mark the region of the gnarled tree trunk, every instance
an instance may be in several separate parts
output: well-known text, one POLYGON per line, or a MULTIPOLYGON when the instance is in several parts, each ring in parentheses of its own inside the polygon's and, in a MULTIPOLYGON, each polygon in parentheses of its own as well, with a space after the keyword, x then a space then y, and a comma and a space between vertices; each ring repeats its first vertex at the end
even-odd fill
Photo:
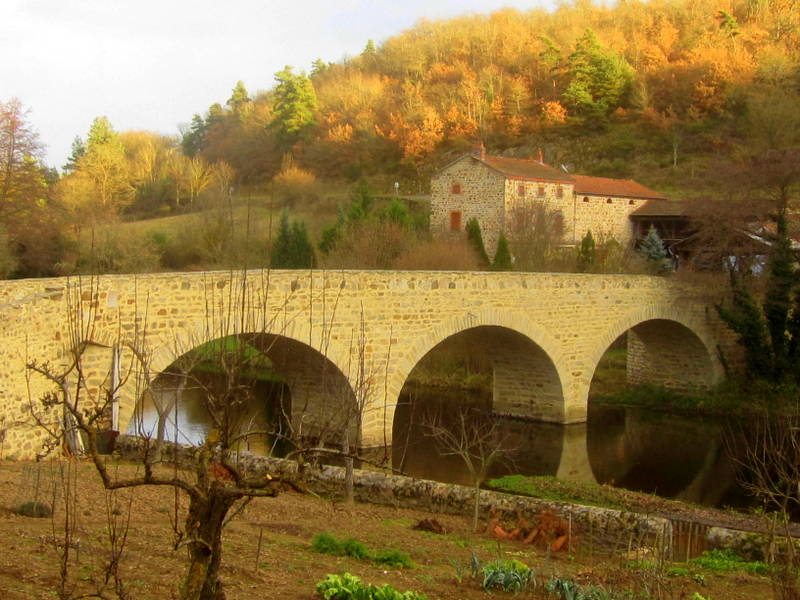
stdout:
POLYGON ((226 515, 237 499, 235 496, 226 494, 214 482, 207 496, 191 497, 186 522, 186 535, 189 541, 188 546, 190 563, 181 592, 181 600, 224 600, 225 596, 219 578, 219 570, 222 554, 221 535, 226 515))

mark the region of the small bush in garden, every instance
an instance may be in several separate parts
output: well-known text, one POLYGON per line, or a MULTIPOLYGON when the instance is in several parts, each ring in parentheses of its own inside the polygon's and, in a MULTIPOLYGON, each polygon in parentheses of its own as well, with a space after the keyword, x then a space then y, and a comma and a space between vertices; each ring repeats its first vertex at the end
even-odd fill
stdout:
POLYGON ((425 600, 426 596, 413 591, 400 592, 388 584, 381 587, 370 584, 365 584, 357 577, 348 573, 342 575, 328 574, 325 579, 317 584, 316 593, 326 600, 425 600))
POLYGON ((500 588, 506 591, 518 592, 524 589, 532 579, 533 575, 532 570, 523 563, 515 560, 499 560, 487 564, 483 568, 483 588, 488 591, 495 588, 500 588))
POLYGON ((395 568, 412 568, 413 564, 409 555, 401 551, 389 549, 378 553, 372 557, 374 562, 380 564, 395 568))
POLYGON ((361 560, 370 558, 370 552, 364 544, 358 540, 351 538, 346 540, 341 544, 343 553, 347 556, 361 560))
POLYGON ((44 518, 52 516, 52 510, 49 505, 41 502, 29 501, 21 504, 16 508, 15 512, 20 515, 37 518, 44 518))
POLYGON ((364 543, 356 539, 339 540, 331 534, 323 532, 315 535, 312 541, 312 549, 317 552, 337 556, 346 556, 360 560, 372 559, 375 563, 395 568, 412 568, 413 564, 408 554, 392 549, 385 550, 373 555, 364 543))
POLYGON ((344 554, 341 542, 338 541, 335 537, 330 534, 323 532, 323 533, 316 534, 312 540, 312 549, 317 552, 339 556, 344 554))

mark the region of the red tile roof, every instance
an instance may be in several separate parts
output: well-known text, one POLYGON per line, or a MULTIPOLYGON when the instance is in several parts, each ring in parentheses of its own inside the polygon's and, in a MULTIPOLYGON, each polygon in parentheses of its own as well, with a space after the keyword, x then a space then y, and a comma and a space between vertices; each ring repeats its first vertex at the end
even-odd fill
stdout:
POLYGON ((534 160, 510 158, 505 157, 484 155, 482 161, 488 166, 500 172, 509 178, 515 179, 538 180, 561 181, 568 183, 572 183, 572 178, 569 174, 534 160))
POLYGON ((628 179, 618 179, 578 175, 571 176, 575 182, 574 189, 576 194, 587 194, 607 196, 613 196, 648 199, 666 200, 666 197, 662 194, 644 186, 635 181, 628 179))

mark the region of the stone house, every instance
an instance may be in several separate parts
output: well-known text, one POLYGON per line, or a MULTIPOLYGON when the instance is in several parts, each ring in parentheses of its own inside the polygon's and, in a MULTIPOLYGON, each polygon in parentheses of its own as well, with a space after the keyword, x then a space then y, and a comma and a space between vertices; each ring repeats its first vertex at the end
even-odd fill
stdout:
POLYGON ((481 145, 434 173, 431 183, 431 231, 435 234, 457 235, 463 232, 468 219, 476 218, 480 224, 485 246, 490 256, 494 254, 501 232, 509 233, 528 211, 541 207, 551 214, 562 232, 561 244, 575 246, 590 229, 596 240, 613 238, 625 246, 633 242, 635 233, 631 214, 650 202, 667 200, 663 195, 632 180, 616 179, 571 174, 547 165, 541 161, 487 155, 481 145))

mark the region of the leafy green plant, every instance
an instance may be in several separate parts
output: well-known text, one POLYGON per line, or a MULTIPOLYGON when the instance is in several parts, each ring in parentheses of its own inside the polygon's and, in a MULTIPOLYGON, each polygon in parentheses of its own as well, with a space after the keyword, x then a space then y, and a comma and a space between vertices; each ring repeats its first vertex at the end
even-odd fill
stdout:
POLYGON ((395 568, 410 568, 414 565, 409 555, 398 550, 392 549, 387 549, 375 554, 371 553, 364 543, 354 538, 340 540, 327 532, 316 534, 312 540, 312 549, 317 552, 337 556, 346 556, 360 560, 373 560, 375 563, 395 568))
POLYGON ((529 583, 533 580, 533 572, 528 566, 521 562, 516 560, 498 560, 487 564, 483 568, 483 586, 484 590, 488 591, 495 588, 500 588, 506 591, 518 592, 526 588, 529 583))
POLYGON ((739 570, 758 575, 765 575, 769 574, 770 568, 766 563, 758 561, 754 562, 749 562, 744 560, 733 551, 729 549, 714 549, 704 552, 701 556, 688 560, 690 564, 712 571, 720 572, 733 571, 739 570))
POLYGON ((358 577, 345 572, 344 575, 328 574, 324 580, 319 582, 316 587, 316 593, 326 600, 425 600, 425 596, 413 591, 400 592, 388 584, 381 587, 363 583, 358 577))
POLYGON ((569 579, 553 578, 545 585, 545 589, 551 594, 562 600, 583 600, 580 588, 573 580, 569 579))

